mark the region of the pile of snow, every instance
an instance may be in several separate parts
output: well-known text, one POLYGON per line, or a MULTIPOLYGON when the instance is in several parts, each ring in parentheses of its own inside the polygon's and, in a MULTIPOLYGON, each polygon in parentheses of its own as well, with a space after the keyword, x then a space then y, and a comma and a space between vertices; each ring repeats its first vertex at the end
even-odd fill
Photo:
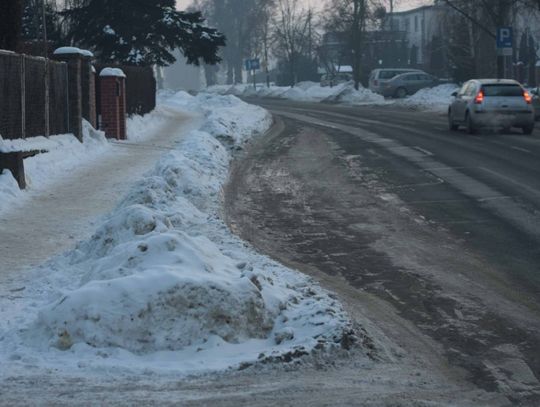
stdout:
POLYGON ((354 84, 351 82, 340 84, 333 87, 323 87, 318 83, 306 81, 298 83, 295 87, 263 86, 258 86, 256 90, 252 85, 219 85, 208 87, 205 92, 216 94, 225 94, 246 97, 271 97, 297 101, 312 102, 329 102, 360 105, 363 104, 381 104, 385 102, 383 97, 365 88, 360 88, 358 91, 354 89, 354 84))
POLYGON ((352 84, 348 84, 337 88, 334 93, 326 98, 325 101, 330 102, 349 104, 357 105, 368 104, 382 104, 385 102, 384 97, 371 91, 371 90, 360 87, 357 91, 352 84))
POLYGON ((430 88, 420 89, 418 92, 403 100, 396 102, 399 104, 414 108, 445 112, 452 101, 452 97, 451 94, 455 91, 459 90, 458 86, 454 84, 445 84, 430 88))
POLYGON ((164 154, 153 171, 137 183, 89 240, 80 243, 73 251, 54 259, 37 271, 35 281, 25 291, 25 303, 18 305, 17 316, 0 320, 0 364, 9 363, 24 369, 31 365, 64 370, 86 368, 98 371, 124 369, 164 370, 180 374, 222 369, 269 360, 288 360, 292 357, 347 346, 352 337, 351 322, 339 303, 308 277, 293 271, 257 253, 231 233, 220 217, 222 188, 227 179, 232 149, 217 140, 224 137, 237 148, 249 138, 267 129, 271 123, 269 114, 263 109, 245 104, 235 97, 204 94, 195 97, 181 92, 162 99, 160 108, 181 113, 198 111, 205 119, 200 129, 178 137, 177 148, 164 154))

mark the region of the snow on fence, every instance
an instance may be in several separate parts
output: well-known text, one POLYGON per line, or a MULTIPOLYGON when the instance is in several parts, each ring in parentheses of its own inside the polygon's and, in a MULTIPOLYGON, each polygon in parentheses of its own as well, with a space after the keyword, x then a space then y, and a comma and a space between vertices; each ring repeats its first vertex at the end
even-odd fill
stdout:
POLYGON ((0 136, 5 139, 17 139, 41 135, 69 133, 68 69, 65 63, 48 60, 48 67, 45 58, 33 57, 0 50, 0 136), (48 79, 45 81, 46 74, 48 79))

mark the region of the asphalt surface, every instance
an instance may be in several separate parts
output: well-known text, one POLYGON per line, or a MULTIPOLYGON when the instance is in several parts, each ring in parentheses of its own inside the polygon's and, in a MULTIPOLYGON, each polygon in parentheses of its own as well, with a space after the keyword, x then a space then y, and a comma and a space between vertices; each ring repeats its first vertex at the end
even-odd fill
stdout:
POLYGON ((350 107, 250 98, 249 103, 259 104, 272 112, 277 120, 274 130, 251 147, 243 159, 236 162, 226 196, 228 222, 241 236, 269 255, 316 277, 351 307, 359 306, 388 337, 408 352, 437 354, 469 382, 488 393, 503 395, 509 405, 540 406, 540 130, 527 137, 517 130, 509 134, 487 133, 471 136, 462 131, 449 132, 445 115, 388 107, 350 107), (434 342, 434 347, 424 346, 423 336, 434 342), (366 300, 365 293, 377 298, 375 302, 366 300), (344 280, 348 289, 339 284, 344 280))

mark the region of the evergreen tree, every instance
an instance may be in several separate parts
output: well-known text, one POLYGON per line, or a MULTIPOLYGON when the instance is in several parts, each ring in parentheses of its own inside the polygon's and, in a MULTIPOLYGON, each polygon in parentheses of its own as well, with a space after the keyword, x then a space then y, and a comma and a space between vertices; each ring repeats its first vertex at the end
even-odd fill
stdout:
POLYGON ((68 37, 77 45, 93 51, 98 58, 104 62, 117 62, 138 65, 146 65, 155 64, 161 66, 169 65, 175 61, 172 51, 179 48, 187 59, 188 63, 199 64, 199 58, 209 65, 219 62, 218 48, 225 45, 225 37, 215 29, 206 26, 200 12, 185 12, 175 10, 175 0, 87 0, 80 6, 61 12, 68 19, 68 37))
MULTIPOLYGON (((21 35, 23 40, 27 41, 38 40, 42 40, 43 36, 43 23, 42 0, 25 0, 24 4, 22 20, 22 31, 21 35)), ((48 41, 52 43, 54 48, 61 46, 63 41, 60 26, 60 17, 52 3, 46 1, 45 6, 45 15, 48 41)))
POLYGON ((0 49, 4 49, 13 51, 17 50, 20 40, 22 13, 23 6, 21 0, 0 0, 0 49))

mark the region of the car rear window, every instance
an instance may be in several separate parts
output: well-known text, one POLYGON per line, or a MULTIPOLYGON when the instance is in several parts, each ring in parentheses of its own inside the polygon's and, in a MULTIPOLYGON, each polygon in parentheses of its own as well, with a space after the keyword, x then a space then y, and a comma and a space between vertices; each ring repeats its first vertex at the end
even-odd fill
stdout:
POLYGON ((496 84, 492 85, 483 85, 482 89, 484 93, 484 96, 491 96, 512 97, 516 96, 523 97, 523 90, 520 86, 516 85, 506 84, 496 84))

